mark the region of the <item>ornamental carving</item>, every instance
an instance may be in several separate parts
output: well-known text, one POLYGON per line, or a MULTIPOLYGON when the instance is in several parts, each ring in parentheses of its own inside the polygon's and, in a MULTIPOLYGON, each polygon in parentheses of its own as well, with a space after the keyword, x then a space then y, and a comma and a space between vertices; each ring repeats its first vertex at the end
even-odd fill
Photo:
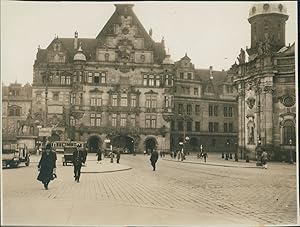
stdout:
POLYGON ((238 96, 240 97, 244 97, 245 95, 245 91, 246 90, 242 89, 238 91, 238 96))
POLYGON ((276 89, 272 86, 264 86, 264 91, 267 93, 273 93, 275 90, 276 89))
POLYGON ((254 106, 255 102, 255 98, 251 97, 248 97, 246 100, 246 102, 249 108, 252 109, 254 106))
POLYGON ((73 112, 72 115, 74 118, 78 120, 82 118, 84 114, 84 112, 73 112))
POLYGON ((280 97, 279 98, 280 102, 286 107, 292 107, 294 104, 295 106, 296 100, 295 96, 287 94, 288 95, 284 95, 280 97))

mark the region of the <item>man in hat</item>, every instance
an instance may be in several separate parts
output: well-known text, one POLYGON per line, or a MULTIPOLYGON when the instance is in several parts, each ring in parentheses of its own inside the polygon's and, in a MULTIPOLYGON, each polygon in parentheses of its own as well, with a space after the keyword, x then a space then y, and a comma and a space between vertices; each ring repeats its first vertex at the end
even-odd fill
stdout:
POLYGON ((84 163, 84 156, 82 150, 81 148, 80 150, 80 144, 77 144, 77 148, 76 151, 73 152, 73 162, 74 170, 74 174, 75 182, 76 180, 79 184, 79 180, 81 171, 82 163, 84 163))

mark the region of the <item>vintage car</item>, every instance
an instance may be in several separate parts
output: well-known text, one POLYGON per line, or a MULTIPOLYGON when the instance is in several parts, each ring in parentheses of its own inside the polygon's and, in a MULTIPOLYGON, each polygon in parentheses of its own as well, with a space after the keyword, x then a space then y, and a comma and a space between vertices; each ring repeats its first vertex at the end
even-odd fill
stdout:
POLYGON ((64 149, 64 156, 62 158, 63 166, 66 166, 68 162, 69 163, 73 163, 73 152, 77 150, 77 147, 75 146, 65 146, 64 149))
POLYGON ((7 168, 14 167, 18 167, 20 163, 24 162, 26 166, 28 166, 30 162, 30 155, 27 148, 25 144, 3 144, 2 149, 2 167, 7 168))

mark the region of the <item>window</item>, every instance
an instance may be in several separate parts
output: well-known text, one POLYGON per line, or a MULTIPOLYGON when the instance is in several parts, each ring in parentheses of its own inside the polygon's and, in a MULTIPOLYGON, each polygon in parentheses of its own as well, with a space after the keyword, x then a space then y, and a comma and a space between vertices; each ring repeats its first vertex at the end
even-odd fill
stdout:
POLYGON ((96 100, 96 105, 98 106, 102 106, 102 98, 97 97, 96 100))
POLYGON ((200 132, 200 122, 195 122, 195 130, 196 132, 200 132))
POLYGON ((136 95, 135 94, 131 94, 131 107, 136 107, 136 95))
POLYGON ((121 94, 121 106, 126 107, 127 107, 128 103, 127 105, 128 97, 127 99, 127 94, 121 94))
POLYGON ((146 115, 145 123, 145 127, 147 128, 151 128, 151 119, 150 115, 146 115))
POLYGON ((200 115, 200 105, 196 105, 195 108, 195 113, 196 115, 200 115))
POLYGON ((213 116, 213 106, 209 105, 209 116, 213 116))
POLYGON ((157 96, 155 95, 146 95, 146 108, 156 108, 157 106, 157 96))
POLYGON ((94 76, 94 83, 99 84, 100 82, 100 80, 99 73, 95 73, 94 76))
POLYGON ((79 105, 83 105, 83 95, 84 94, 80 93, 79 101, 79 105))
POLYGON ((117 94, 113 94, 112 97, 112 106, 117 106, 117 94))
POLYGON ((167 85, 172 85, 172 76, 170 75, 165 75, 165 85, 166 85, 169 86, 167 85))
POLYGON ((101 115, 102 114, 98 113, 96 115, 96 126, 101 126, 101 115))
POLYGON ((105 73, 101 73, 101 83, 104 84, 106 83, 106 74, 105 73))
POLYGON ((71 96, 71 104, 75 105, 76 103, 76 95, 74 92, 71 96))
POLYGON ((214 123, 214 132, 218 132, 219 130, 219 123, 215 122, 214 123))
POLYGON ((149 76, 145 75, 143 77, 143 85, 146 86, 148 85, 148 77, 149 76))
POLYGON ((117 126, 117 115, 116 114, 112 114, 112 126, 115 127, 117 126))
POLYGON ((66 84, 69 85, 71 84, 71 76, 66 76, 66 84))
POLYGON ((65 76, 61 76, 61 84, 65 84, 66 82, 66 77, 65 76))
POLYGON ((178 121, 178 129, 179 131, 183 131, 183 121, 178 121))
POLYGON ((170 97, 166 96, 164 98, 165 109, 166 108, 170 107, 169 98, 170 97))
POLYGON ((88 74, 88 83, 92 83, 93 77, 92 78, 92 73, 90 71, 88 74))
POLYGON ((210 93, 214 92, 212 91, 212 87, 210 86, 207 87, 207 92, 210 93))
POLYGON ((183 104, 178 104, 178 113, 183 113, 183 104))
POLYGON ((194 88, 194 95, 199 95, 199 89, 198 88, 194 88))
POLYGON ((223 110, 224 114, 224 117, 227 117, 228 113, 227 111, 227 107, 224 107, 224 112, 223 110))
POLYGON ((192 78, 192 74, 190 73, 187 74, 189 80, 193 79, 192 78))
POLYGON ((228 116, 230 117, 234 116, 233 115, 232 107, 229 107, 228 110, 228 116))
POLYGON ((126 114, 121 114, 121 120, 120 125, 121 127, 125 127, 126 125, 126 119, 127 121, 126 116, 126 114))
POLYGON ((150 75, 149 77, 149 81, 147 82, 149 82, 149 86, 154 86, 154 75, 150 75))
POLYGON ((292 140, 292 145, 293 145, 297 144, 295 143, 296 141, 295 126, 294 122, 291 120, 286 120, 283 126, 283 144, 288 145, 289 145, 289 140, 292 140))
POLYGON ((70 126, 75 126, 76 124, 76 119, 72 116, 70 116, 70 126))
POLYGON ((229 123, 229 132, 231 132, 232 134, 233 130, 233 123, 229 123))
POLYGON ((159 75, 156 75, 155 78, 156 78, 155 82, 155 86, 159 87, 160 85, 160 79, 159 75))
POLYGON ((224 132, 228 132, 228 127, 227 123, 224 123, 224 132))
POLYGON ((41 96, 40 92, 39 94, 36 94, 36 101, 39 102, 40 102, 42 97, 41 96))
POLYGON ((190 131, 188 132, 192 131, 192 122, 188 121, 187 124, 187 131, 190 131))
POLYGON ((53 93, 53 99, 54 101, 58 101, 59 99, 59 93, 53 93))
POLYGON ((184 73, 182 72, 180 72, 180 79, 184 79, 184 73))
POLYGON ((105 61, 109 61, 109 53, 105 53, 105 61))
POLYGON ((218 116, 218 106, 214 106, 214 116, 218 116))
POLYGON ((192 114, 192 107, 189 103, 187 106, 187 114, 190 115, 192 114))
POLYGON ((148 128, 156 128, 156 124, 157 118, 155 115, 146 115, 145 122, 145 127, 148 128))
POLYGON ((233 87, 230 85, 226 85, 227 94, 228 93, 233 93, 233 87))
POLYGON ((143 62, 145 62, 145 55, 141 55, 140 57, 140 61, 143 62))
POLYGON ((213 123, 211 122, 209 122, 209 132, 213 132, 213 123))
POLYGON ((92 97, 90 101, 91 105, 92 106, 96 106, 96 98, 94 97, 92 97))
POLYGON ((135 127, 136 125, 136 116, 135 115, 131 115, 130 120, 131 127, 135 127))
POLYGON ((96 114, 92 113, 91 115, 90 113, 90 126, 95 126, 96 124, 96 114))

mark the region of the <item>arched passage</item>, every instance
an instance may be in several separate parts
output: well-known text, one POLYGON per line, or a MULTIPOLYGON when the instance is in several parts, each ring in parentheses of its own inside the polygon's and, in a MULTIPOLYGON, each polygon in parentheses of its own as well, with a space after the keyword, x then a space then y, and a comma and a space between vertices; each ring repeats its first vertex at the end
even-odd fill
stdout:
POLYGON ((90 137, 89 138, 87 143, 88 149, 88 151, 91 152, 96 153, 98 150, 100 146, 101 148, 102 142, 102 141, 100 137, 95 135, 90 137))
POLYGON ((197 138, 196 137, 192 137, 190 141, 190 145, 191 145, 193 151, 197 151, 199 146, 199 143, 197 138))
POLYGON ((59 134, 53 133, 50 140, 52 141, 50 142, 59 141, 60 141, 60 136, 58 135, 59 134))
POLYGON ((133 153, 134 149, 134 139, 132 137, 124 135, 117 135, 119 136, 115 136, 112 140, 112 143, 113 147, 118 148, 119 148, 125 152, 133 153))
POLYGON ((157 144, 157 140, 153 137, 148 137, 150 138, 146 138, 144 143, 145 145, 145 150, 148 152, 146 153, 151 153, 154 148, 155 150, 155 148, 157 144))

